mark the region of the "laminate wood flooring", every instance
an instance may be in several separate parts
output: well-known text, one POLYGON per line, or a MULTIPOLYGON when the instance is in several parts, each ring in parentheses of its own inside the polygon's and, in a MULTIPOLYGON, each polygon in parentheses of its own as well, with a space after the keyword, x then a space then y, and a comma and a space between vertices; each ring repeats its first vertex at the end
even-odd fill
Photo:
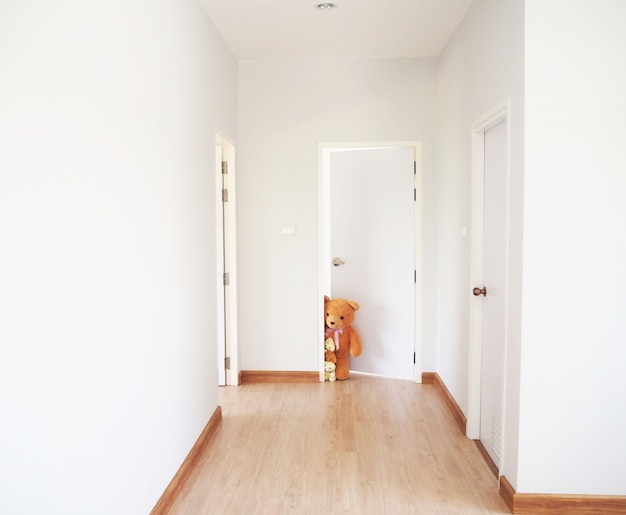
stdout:
POLYGON ((397 514, 446 515, 503 514, 510 513, 497 491, 497 481, 475 444, 463 435, 433 385, 422 385, 407 381, 353 374, 348 381, 331 383, 263 383, 220 388, 220 403, 223 413, 222 424, 170 513, 176 515, 233 514, 397 514))

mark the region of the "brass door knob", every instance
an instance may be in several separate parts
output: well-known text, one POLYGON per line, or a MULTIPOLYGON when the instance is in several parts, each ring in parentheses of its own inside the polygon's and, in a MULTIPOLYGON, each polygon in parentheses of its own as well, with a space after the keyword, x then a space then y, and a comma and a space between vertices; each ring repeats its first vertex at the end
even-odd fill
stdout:
POLYGON ((481 295, 486 296, 487 292, 485 287, 482 288, 476 287, 472 290, 474 296, 479 296, 481 295))

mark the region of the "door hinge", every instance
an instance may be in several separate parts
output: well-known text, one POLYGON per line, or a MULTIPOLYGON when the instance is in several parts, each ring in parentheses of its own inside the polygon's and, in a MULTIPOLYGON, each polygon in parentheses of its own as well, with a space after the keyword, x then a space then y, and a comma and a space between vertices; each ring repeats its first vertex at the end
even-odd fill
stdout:
POLYGON ((223 284, 224 286, 228 286, 230 284, 229 273, 227 272, 223 274, 223 284))
POLYGON ((414 161, 414 175, 416 175, 416 161, 414 161))
POLYGON ((416 352, 414 352, 413 355, 413 364, 416 364, 416 352))
POLYGON ((224 202, 228 202, 228 189, 222 189, 222 201, 224 202))
POLYGON ((416 188, 414 188, 414 202, 418 201, 417 200, 417 197, 416 188))
POLYGON ((228 174, 228 162, 226 161, 222 161, 221 166, 221 173, 224 174, 228 174))
POLYGON ((415 269, 414 272, 414 283, 417 283, 417 273, 415 269))
POLYGON ((225 357, 225 360, 224 365, 226 370, 230 370, 231 365, 230 361, 230 357, 225 357))

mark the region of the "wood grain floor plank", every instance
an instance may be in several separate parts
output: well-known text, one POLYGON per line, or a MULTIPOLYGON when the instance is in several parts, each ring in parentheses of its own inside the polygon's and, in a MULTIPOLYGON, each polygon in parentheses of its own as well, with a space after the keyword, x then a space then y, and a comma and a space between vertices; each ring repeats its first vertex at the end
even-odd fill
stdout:
POLYGON ((497 491, 496 482, 475 444, 460 433, 456 422, 432 385, 421 385, 406 381, 353 374, 348 381, 331 383, 268 384, 258 383, 220 389, 222 425, 170 513, 174 515, 233 514, 376 514, 469 515, 510 513, 497 491))

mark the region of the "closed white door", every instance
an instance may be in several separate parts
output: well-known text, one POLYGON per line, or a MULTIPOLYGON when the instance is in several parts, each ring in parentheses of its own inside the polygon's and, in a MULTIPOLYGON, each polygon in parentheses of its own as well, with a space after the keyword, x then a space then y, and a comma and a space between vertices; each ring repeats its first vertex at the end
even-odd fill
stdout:
POLYGON ((414 378, 414 345, 415 250, 414 147, 392 148, 360 149, 332 152, 330 159, 330 207, 331 257, 336 259, 337 266, 331 266, 331 296, 353 300, 361 304, 354 325, 361 336, 363 344, 362 356, 351 359, 351 370, 408 379, 414 378))
POLYGON ((499 470, 501 462, 502 428, 502 407, 504 383, 506 295, 506 255, 507 235, 506 200, 507 196, 506 169, 506 124, 502 122, 484 133, 484 228, 483 251, 484 258, 483 273, 486 295, 480 300, 483 304, 481 369, 480 424, 480 441, 499 470))

